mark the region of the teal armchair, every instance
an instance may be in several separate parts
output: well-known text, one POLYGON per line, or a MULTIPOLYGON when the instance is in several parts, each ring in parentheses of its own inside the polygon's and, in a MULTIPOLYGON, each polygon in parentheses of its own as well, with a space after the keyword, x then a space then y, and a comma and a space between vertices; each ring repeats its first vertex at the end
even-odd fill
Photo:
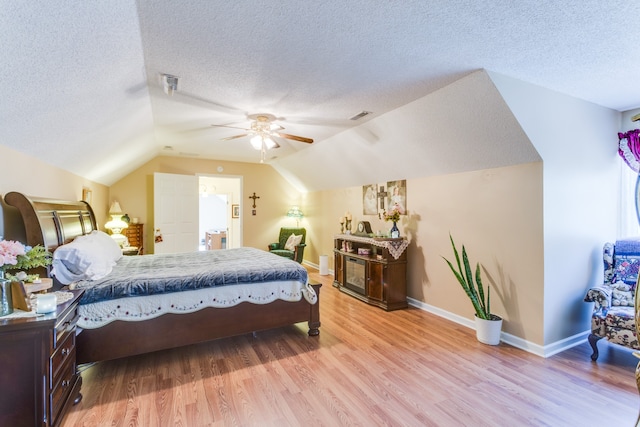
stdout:
POLYGON ((284 227, 280 229, 278 242, 269 244, 268 247, 269 251, 277 255, 289 258, 302 264, 304 248, 306 245, 305 241, 306 237, 306 228, 299 228, 291 227, 293 228, 284 227), (292 234, 296 236, 301 236, 301 240, 298 244, 291 247, 286 247, 287 241, 292 234))

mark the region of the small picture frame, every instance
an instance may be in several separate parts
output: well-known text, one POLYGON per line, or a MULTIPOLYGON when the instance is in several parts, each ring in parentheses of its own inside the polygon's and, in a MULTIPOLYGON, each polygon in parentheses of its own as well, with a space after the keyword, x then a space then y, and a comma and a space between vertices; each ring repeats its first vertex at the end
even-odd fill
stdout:
POLYGON ((82 190, 82 200, 86 202, 90 205, 92 204, 92 190, 88 188, 84 187, 82 190))
POLYGON ((232 218, 239 218, 240 216, 240 208, 239 204, 232 204, 232 218))
POLYGON ((25 311, 31 311, 31 307, 30 300, 25 289, 24 284, 20 281, 15 281, 11 283, 11 290, 12 294, 13 306, 15 309, 19 309, 25 311))

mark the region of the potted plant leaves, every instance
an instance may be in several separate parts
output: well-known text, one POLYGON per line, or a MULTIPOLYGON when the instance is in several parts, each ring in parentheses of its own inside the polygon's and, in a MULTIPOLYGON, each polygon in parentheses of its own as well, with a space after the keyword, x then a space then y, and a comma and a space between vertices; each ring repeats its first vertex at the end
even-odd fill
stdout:
POLYGON ((480 263, 476 263, 475 278, 472 272, 464 244, 461 249, 462 255, 462 265, 460 257, 452 236, 450 234, 450 239, 454 254, 457 270, 449 259, 443 258, 449 266, 454 275, 473 305, 475 312, 476 336, 479 341, 484 344, 495 345, 499 344, 500 340, 502 321, 501 317, 491 313, 490 304, 490 287, 487 285, 486 292, 481 279, 480 263))

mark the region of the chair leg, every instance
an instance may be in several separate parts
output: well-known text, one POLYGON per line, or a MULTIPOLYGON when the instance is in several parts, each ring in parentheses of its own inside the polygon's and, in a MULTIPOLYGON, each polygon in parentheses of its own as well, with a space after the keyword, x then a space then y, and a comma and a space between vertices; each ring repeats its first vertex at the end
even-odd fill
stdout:
POLYGON ((592 361, 596 361, 599 355, 598 349, 597 347, 597 343, 602 337, 594 335, 595 334, 589 334, 588 339, 588 341, 591 346, 593 350, 593 352, 591 356, 592 361))
MULTIPOLYGON (((635 372, 636 384, 639 392, 640 394, 640 362, 638 362, 635 372)), ((635 426, 640 427, 640 413, 639 413, 635 426)), ((640 353, 638 352, 634 352, 634 356, 635 356, 640 359, 640 353)))

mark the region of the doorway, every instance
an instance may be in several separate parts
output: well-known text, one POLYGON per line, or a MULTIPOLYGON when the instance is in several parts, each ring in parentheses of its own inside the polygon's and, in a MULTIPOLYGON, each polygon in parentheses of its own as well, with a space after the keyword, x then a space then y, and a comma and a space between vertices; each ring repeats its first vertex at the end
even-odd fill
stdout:
POLYGON ((241 223, 241 216, 232 215, 233 207, 239 205, 241 199, 241 177, 227 177, 204 175, 198 175, 199 199, 199 250, 233 248, 242 246, 241 223))

